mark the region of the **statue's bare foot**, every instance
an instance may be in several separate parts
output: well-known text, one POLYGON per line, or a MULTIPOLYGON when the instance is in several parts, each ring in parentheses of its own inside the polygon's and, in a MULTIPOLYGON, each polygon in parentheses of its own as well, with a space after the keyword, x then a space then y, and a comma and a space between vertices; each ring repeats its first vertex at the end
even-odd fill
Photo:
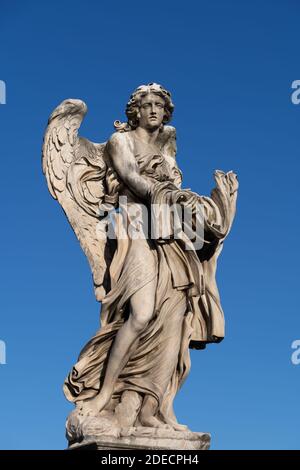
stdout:
POLYGON ((162 422, 157 418, 154 416, 143 416, 141 417, 140 418, 141 424, 146 427, 151 427, 165 429, 171 429, 171 426, 162 422))
POLYGON ((98 416, 99 414, 107 404, 109 401, 111 397, 111 392, 109 391, 103 391, 100 393, 95 397, 91 399, 83 401, 79 407, 79 414, 83 416, 98 416))
POLYGON ((170 426, 176 431, 186 431, 188 430, 188 426, 186 425, 181 424, 177 423, 170 423, 170 426))

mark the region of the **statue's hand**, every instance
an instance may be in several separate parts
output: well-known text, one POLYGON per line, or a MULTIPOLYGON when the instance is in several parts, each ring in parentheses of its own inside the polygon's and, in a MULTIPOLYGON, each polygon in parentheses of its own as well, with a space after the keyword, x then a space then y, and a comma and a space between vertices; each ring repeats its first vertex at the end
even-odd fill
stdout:
POLYGON ((199 196, 195 193, 190 190, 190 189, 180 190, 180 195, 178 199, 177 200, 183 207, 192 211, 196 211, 195 210, 199 201, 199 196))

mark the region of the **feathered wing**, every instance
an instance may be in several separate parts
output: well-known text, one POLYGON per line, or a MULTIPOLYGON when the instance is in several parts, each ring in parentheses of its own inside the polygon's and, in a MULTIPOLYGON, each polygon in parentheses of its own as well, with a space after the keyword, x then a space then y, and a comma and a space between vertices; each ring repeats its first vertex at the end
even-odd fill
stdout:
MULTIPOLYGON (((105 144, 96 144, 78 136, 78 130, 87 111, 87 105, 81 100, 70 99, 64 101, 54 110, 49 119, 47 128, 44 137, 42 156, 43 169, 51 195, 56 199, 62 207, 88 259, 92 271, 95 289, 95 294, 98 301, 102 300, 109 288, 108 267, 111 257, 106 235, 106 218, 100 218, 100 204, 105 202, 105 198, 110 192, 110 200, 117 200, 118 183, 114 181, 112 187, 107 188, 106 179, 111 170, 106 165, 104 153, 105 144)), ((109 179, 111 185, 112 178, 109 179)))

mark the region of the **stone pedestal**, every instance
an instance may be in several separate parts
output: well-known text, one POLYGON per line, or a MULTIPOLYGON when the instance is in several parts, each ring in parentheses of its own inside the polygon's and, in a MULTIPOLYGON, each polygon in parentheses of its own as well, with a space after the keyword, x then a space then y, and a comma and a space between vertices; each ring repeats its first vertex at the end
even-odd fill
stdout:
POLYGON ((140 426, 123 428, 118 426, 110 419, 103 417, 89 417, 81 418, 76 412, 72 412, 67 421, 67 437, 69 441, 69 449, 123 450, 208 450, 210 446, 210 433, 193 432, 187 429, 178 431, 171 429, 153 428, 140 426))

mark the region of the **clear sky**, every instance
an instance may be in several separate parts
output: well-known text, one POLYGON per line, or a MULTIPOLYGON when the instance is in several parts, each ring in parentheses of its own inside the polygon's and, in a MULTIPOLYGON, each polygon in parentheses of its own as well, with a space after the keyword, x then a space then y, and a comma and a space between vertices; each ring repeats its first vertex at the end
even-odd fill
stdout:
POLYGON ((214 169, 235 170, 239 175, 240 189, 236 221, 219 260, 218 281, 226 318, 226 338, 221 344, 209 346, 206 351, 193 351, 191 373, 175 401, 178 419, 195 431, 212 432, 212 449, 300 449, 299 410, 300 365, 293 365, 291 343, 300 338, 299 291, 299 234, 300 107, 291 102, 291 83, 299 78, 300 5, 297 0, 206 1, 202 0, 137 2, 133 1, 16 1, 0 0, 0 79, 6 83, 6 105, 0 105, 1 208, 0 263, 0 339, 6 343, 6 365, 0 365, 0 449, 65 449, 64 422, 72 407, 63 397, 62 384, 82 347, 98 328, 99 306, 94 298, 89 266, 58 204, 49 195, 41 169, 40 157, 43 133, 49 114, 64 98, 81 98, 88 104, 89 110, 80 134, 96 142, 104 142, 113 131, 113 120, 124 119, 124 107, 135 86, 154 81, 162 84, 172 92, 175 106, 173 125, 178 129, 178 162, 184 174, 184 186, 208 196, 213 184, 214 169))

